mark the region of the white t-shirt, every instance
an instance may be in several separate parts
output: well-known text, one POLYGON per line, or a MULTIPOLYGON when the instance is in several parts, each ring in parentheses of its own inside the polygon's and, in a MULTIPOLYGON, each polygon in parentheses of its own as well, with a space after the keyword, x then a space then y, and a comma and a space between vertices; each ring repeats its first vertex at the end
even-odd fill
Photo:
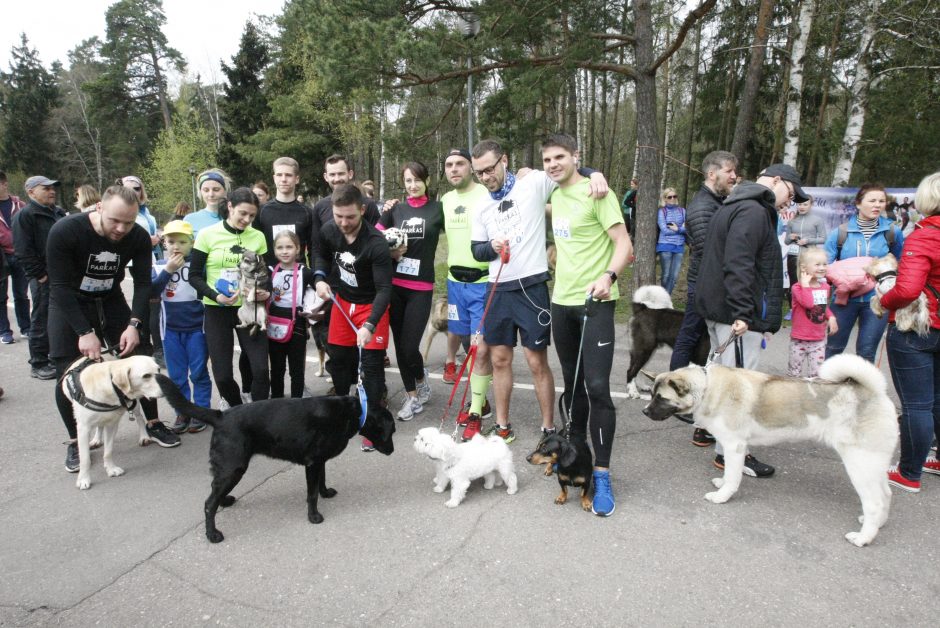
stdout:
MULTIPOLYGON (((524 278, 548 271, 546 252, 545 211, 546 205, 557 184, 542 171, 532 171, 521 180, 517 180, 512 190, 501 200, 496 201, 490 197, 479 208, 472 226, 472 241, 489 241, 495 239, 508 239, 510 243, 510 261, 502 270, 500 282, 524 278)), ((501 262, 499 258, 490 262, 489 281, 495 281, 501 262)))

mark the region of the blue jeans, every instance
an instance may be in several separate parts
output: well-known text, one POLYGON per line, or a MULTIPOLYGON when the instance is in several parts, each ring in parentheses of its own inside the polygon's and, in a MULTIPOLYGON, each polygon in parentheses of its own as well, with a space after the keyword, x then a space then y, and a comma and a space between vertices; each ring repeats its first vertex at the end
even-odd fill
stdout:
POLYGON ((839 330, 835 335, 829 336, 825 356, 828 360, 830 356, 841 354, 845 349, 856 321, 858 321, 858 332, 856 344, 856 354, 874 364, 879 342, 883 334, 888 321, 887 315, 879 319, 871 310, 868 302, 852 299, 844 307, 833 303, 829 306, 837 320, 839 330))
POLYGON ((929 453, 934 435, 940 436, 940 330, 932 329, 926 337, 920 337, 914 332, 901 332, 892 324, 887 335, 887 349, 892 379, 902 405, 900 428, 900 472, 907 479, 917 481, 921 478, 923 465, 929 453))
POLYGON ((28 334, 30 330, 30 302, 28 293, 29 283, 21 266, 14 255, 0 252, 0 255, 5 255, 6 266, 10 275, 0 281, 0 334, 12 331, 7 311, 8 293, 8 286, 12 282, 15 316, 21 334, 28 334))
POLYGON ((661 286, 671 295, 679 275, 681 268, 683 255, 684 251, 681 250, 675 253, 667 252, 662 252, 658 253, 660 259, 661 273, 661 286))
POLYGON ((211 381, 208 368, 208 354, 205 334, 202 330, 183 332, 166 329, 163 338, 164 353, 169 376, 187 399, 191 399, 197 406, 209 408, 211 400, 211 381), (190 380, 192 384, 192 397, 190 397, 190 380))

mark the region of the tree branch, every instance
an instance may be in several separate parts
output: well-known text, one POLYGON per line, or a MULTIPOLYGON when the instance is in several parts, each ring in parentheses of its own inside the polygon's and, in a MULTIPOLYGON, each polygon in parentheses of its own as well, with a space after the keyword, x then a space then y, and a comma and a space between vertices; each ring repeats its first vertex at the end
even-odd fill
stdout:
POLYGON ((645 73, 652 74, 681 47, 690 29, 708 13, 716 4, 718 0, 703 0, 701 4, 689 13, 683 22, 673 42, 653 63, 650 67, 643 69, 645 73))

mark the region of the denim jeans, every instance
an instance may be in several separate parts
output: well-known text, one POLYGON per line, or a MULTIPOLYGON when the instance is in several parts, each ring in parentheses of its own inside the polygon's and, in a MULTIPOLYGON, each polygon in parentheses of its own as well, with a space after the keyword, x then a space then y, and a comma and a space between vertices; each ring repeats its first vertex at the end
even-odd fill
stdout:
POLYGON ((8 295, 8 287, 12 282, 15 316, 21 334, 28 334, 30 330, 30 302, 28 293, 29 283, 21 266, 14 255, 0 252, 0 255, 5 255, 6 266, 9 272, 9 277, 0 280, 0 334, 12 331, 7 311, 8 295))
POLYGON ((829 336, 826 351, 826 358, 840 354, 845 350, 854 325, 858 320, 858 333, 856 343, 856 355, 874 363, 879 342, 887 324, 888 319, 887 315, 879 319, 871 310, 868 302, 852 299, 844 307, 833 303, 829 306, 837 320, 839 330, 835 335, 829 336))
POLYGON ((681 250, 675 253, 667 252, 662 252, 658 253, 660 259, 661 273, 661 286, 671 295, 676 283, 681 269, 683 254, 684 252, 681 250))
POLYGON ((905 478, 916 481, 921 478, 923 465, 929 453, 934 435, 940 436, 940 330, 932 329, 926 337, 920 337, 914 332, 901 332, 891 324, 887 337, 887 349, 892 379, 902 405, 900 428, 900 459, 899 470, 905 478))

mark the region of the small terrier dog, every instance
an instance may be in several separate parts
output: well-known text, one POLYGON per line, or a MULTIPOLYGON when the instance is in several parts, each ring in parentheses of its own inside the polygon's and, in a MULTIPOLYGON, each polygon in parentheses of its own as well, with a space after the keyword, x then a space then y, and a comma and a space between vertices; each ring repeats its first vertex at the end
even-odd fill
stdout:
POLYGON ((507 487, 507 494, 516 494, 518 486, 510 449, 502 439, 495 435, 487 437, 477 434, 467 443, 457 444, 447 435, 440 432, 437 428, 427 427, 418 431, 414 441, 414 449, 435 461, 436 473, 434 480, 434 491, 438 493, 443 492, 450 483, 451 489, 450 499, 444 504, 451 508, 457 507, 463 500, 472 480, 484 477, 484 489, 492 489, 500 479, 507 487))
POLYGON ((325 373, 326 351, 328 328, 327 316, 330 311, 331 303, 320 298, 313 287, 308 287, 304 293, 302 309, 300 315, 307 318, 318 352, 319 363, 316 374, 317 377, 323 377, 325 373))
POLYGON ((424 361, 427 362, 431 344, 438 333, 444 332, 448 332, 448 302, 446 296, 440 296, 432 307, 427 330, 427 338, 424 349, 423 356, 424 361))
MULTIPOLYGON (((897 275, 898 262, 894 255, 890 253, 883 257, 877 258, 864 270, 876 280, 875 294, 870 301, 871 310, 881 319, 886 311, 881 305, 880 298, 895 286, 897 275)), ((926 295, 922 292, 917 299, 907 306, 895 312, 895 323, 898 330, 905 332, 914 331, 920 336, 926 336, 930 328, 930 318, 927 299, 926 295)))
POLYGON ((238 312, 239 323, 236 328, 249 328, 251 337, 256 336, 259 331, 266 331, 266 314, 265 301, 259 301, 256 296, 258 290, 270 291, 272 288, 270 272, 263 258, 253 251, 245 249, 242 253, 242 258, 239 264, 240 284, 243 300, 238 312))
POLYGON ((555 498, 555 504, 564 505, 567 501, 568 486, 581 488, 581 508, 589 513, 592 509, 592 497, 593 457, 585 439, 578 435, 572 435, 570 440, 559 434, 552 433, 543 437, 536 449, 525 459, 532 465, 547 465, 544 475, 549 476, 555 471, 562 492, 555 498))

